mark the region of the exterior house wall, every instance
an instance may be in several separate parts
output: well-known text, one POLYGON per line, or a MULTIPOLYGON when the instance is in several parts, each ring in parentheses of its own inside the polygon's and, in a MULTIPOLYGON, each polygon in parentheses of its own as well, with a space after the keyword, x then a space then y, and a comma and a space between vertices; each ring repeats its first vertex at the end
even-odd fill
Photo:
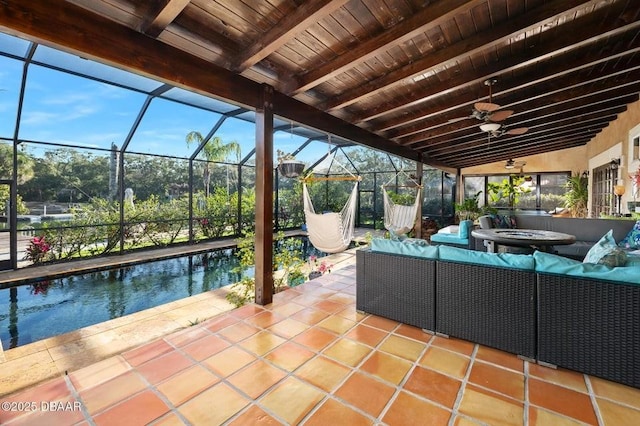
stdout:
POLYGON ((632 138, 640 136, 640 101, 636 101, 628 106, 627 110, 619 115, 616 120, 611 123, 591 140, 586 146, 590 169, 609 163, 613 159, 621 158, 621 166, 619 175, 625 187, 625 193, 622 197, 623 214, 626 211, 627 201, 634 201, 632 181, 629 176, 637 171, 640 165, 640 159, 633 159, 632 138))

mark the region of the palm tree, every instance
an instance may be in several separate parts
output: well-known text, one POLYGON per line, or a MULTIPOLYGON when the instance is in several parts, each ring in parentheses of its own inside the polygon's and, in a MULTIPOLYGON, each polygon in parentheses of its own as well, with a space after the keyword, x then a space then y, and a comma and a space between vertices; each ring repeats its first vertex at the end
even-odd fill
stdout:
MULTIPOLYGON (((235 141, 230 142, 225 144, 220 137, 217 136, 210 139, 203 148, 201 152, 206 161, 204 166, 203 177, 205 196, 208 197, 210 193, 209 189, 210 179, 210 162, 225 161, 231 154, 235 154, 236 161, 239 161, 241 153, 239 143, 235 141)), ((192 131, 187 134, 186 139, 187 146, 189 146, 193 143, 200 145, 204 139, 203 135, 197 131, 192 131)))

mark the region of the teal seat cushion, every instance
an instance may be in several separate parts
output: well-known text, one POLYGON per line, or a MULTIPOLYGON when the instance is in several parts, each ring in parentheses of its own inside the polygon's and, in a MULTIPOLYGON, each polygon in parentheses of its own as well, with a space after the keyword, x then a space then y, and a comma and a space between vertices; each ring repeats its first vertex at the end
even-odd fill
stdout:
POLYGON ((460 234, 438 233, 431 236, 431 242, 434 242, 448 244, 455 244, 464 246, 468 246, 469 242, 469 238, 460 238, 458 235, 460 234))
POLYGON ((640 267, 640 254, 634 253, 627 253, 627 260, 624 266, 631 267, 640 267))
POLYGON ((493 266, 512 269, 529 270, 533 271, 535 267, 533 256, 529 255, 506 253, 490 253, 447 246, 441 246, 439 252, 440 260, 443 260, 462 263, 476 264, 489 266, 493 266))
POLYGON ((566 275, 579 278, 588 278, 629 283, 636 284, 640 284, 640 267, 633 266, 625 267, 627 266, 611 267, 600 264, 586 263, 552 254, 536 251, 533 256, 535 261, 535 268, 536 272, 566 275))
POLYGON ((586 255, 583 262, 586 263, 600 264, 612 267, 621 266, 625 266, 627 259, 627 254, 622 248, 618 247, 613 236, 613 230, 611 229, 595 244, 591 248, 586 255))
POLYGON ((439 256, 438 253, 439 251, 438 246, 429 245, 425 240, 409 239, 401 241, 397 241, 381 238, 374 238, 371 243, 371 251, 385 253, 403 255, 437 260, 439 256))

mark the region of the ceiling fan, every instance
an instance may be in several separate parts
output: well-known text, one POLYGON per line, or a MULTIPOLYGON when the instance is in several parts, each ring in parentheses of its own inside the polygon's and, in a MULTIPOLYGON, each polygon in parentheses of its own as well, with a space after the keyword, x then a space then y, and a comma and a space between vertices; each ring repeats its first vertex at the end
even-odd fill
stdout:
POLYGON ((449 121, 457 121, 463 119, 474 118, 484 122, 478 126, 483 131, 488 133, 489 137, 498 137, 504 135, 519 135, 527 132, 528 128, 524 127, 508 129, 500 123, 510 117, 515 112, 512 110, 500 110, 501 106, 492 102, 492 87, 497 83, 498 79, 492 78, 484 81, 484 84, 489 87, 489 102, 476 102, 470 116, 465 117, 449 121))
POLYGON ((522 172, 523 167, 527 164, 523 161, 516 161, 512 159, 508 159, 505 163, 505 168, 508 169, 520 168, 522 172))

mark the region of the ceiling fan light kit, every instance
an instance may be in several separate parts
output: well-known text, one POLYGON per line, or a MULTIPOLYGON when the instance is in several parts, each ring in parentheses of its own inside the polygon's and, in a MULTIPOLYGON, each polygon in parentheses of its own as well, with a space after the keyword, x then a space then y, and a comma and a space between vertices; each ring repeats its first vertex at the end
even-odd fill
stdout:
POLYGON ((494 132, 500 129, 501 125, 499 123, 487 122, 488 123, 484 123, 479 126, 482 131, 487 132, 494 132))

